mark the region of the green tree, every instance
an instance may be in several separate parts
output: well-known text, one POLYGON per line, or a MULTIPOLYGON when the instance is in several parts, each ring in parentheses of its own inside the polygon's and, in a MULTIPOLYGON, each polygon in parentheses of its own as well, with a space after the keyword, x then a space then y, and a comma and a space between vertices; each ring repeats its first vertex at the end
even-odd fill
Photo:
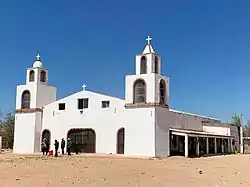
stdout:
POLYGON ((11 113, 3 114, 1 112, 0 117, 0 136, 2 136, 2 147, 4 148, 8 148, 12 149, 13 148, 14 136, 14 127, 15 115, 11 113))
MULTIPOLYGON (((242 114, 240 115, 234 114, 232 117, 232 122, 231 123, 236 126, 237 126, 238 136, 239 137, 240 137, 240 128, 242 124, 242 114)), ((239 138, 239 144, 241 144, 241 139, 239 138)))
POLYGON ((231 123, 234 124, 234 125, 239 127, 239 125, 240 127, 242 123, 241 119, 242 121, 242 115, 239 115, 235 114, 232 116, 232 120, 231 123))

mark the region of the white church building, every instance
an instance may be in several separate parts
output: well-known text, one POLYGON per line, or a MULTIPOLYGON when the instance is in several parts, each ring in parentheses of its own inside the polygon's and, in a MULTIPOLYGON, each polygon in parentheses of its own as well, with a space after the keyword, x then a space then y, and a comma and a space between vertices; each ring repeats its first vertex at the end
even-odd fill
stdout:
POLYGON ((41 151, 41 140, 45 137, 50 141, 52 151, 54 142, 56 138, 59 142, 62 138, 66 139, 70 137, 73 143, 72 148, 72 153, 77 148, 80 153, 93 153, 122 154, 131 156, 165 157, 170 155, 197 156, 215 154, 227 154, 239 149, 239 132, 238 128, 232 125, 222 123, 217 119, 174 110, 169 107, 169 78, 161 74, 161 59, 154 50, 151 44, 151 38, 148 37, 146 46, 141 54, 136 55, 135 61, 136 71, 134 75, 127 75, 125 83, 125 99, 121 99, 86 90, 86 88, 76 93, 61 99, 57 100, 56 95, 57 90, 55 86, 50 86, 48 82, 48 70, 43 67, 41 59, 39 55, 37 55, 32 68, 27 68, 26 79, 26 85, 17 85, 16 98, 16 106, 14 140, 14 144, 13 153, 26 154, 36 153, 41 151))

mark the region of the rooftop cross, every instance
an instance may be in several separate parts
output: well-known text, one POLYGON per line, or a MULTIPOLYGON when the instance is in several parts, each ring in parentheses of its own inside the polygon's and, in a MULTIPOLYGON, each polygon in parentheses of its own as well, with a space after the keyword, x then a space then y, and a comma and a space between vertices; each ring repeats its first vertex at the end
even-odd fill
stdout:
POLYGON ((152 39, 149 35, 146 40, 147 40, 148 44, 149 46, 150 44, 150 42, 152 39))
POLYGON ((84 83, 82 86, 83 91, 84 90, 86 90, 86 86, 87 87, 84 83))
POLYGON ((38 53, 36 56, 36 60, 39 61, 40 61, 40 55, 38 53))

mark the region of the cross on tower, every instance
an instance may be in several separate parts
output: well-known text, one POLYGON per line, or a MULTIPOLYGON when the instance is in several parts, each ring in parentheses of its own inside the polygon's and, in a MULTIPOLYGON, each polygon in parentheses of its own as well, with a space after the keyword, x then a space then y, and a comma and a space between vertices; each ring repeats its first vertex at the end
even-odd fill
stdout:
POLYGON ((147 40, 148 44, 149 46, 150 44, 150 42, 152 39, 149 35, 146 40, 147 40))
POLYGON ((82 87, 83 91, 86 90, 86 86, 87 88, 86 84, 83 84, 82 87))
POLYGON ((36 60, 39 61, 40 59, 40 55, 38 53, 36 56, 36 60))

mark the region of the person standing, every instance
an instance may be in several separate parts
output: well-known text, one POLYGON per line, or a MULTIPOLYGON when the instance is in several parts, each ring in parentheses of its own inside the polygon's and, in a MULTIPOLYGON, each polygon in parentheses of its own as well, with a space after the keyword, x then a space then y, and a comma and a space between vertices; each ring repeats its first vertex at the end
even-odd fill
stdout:
POLYGON ((41 147, 43 155, 45 155, 46 151, 46 139, 45 138, 42 140, 41 147))
POLYGON ((62 137, 61 143, 61 147, 62 155, 64 155, 65 143, 64 137, 63 139, 62 137))
POLYGON ((45 150, 47 156, 50 148, 50 144, 49 141, 45 138, 46 149, 45 150))
POLYGON ((54 144, 55 148, 55 155, 53 156, 58 157, 58 155, 59 143, 56 139, 54 144))
POLYGON ((70 138, 68 138, 67 141, 67 151, 68 155, 71 155, 71 149, 70 151, 72 144, 72 142, 70 138))

